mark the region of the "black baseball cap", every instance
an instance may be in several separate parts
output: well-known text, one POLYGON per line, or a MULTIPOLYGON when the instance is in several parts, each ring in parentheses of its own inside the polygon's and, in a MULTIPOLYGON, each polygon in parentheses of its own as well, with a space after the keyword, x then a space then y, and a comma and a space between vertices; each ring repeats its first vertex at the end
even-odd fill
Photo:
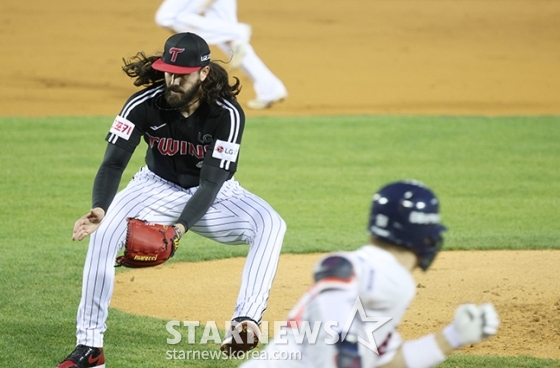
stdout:
POLYGON ((176 74, 189 74, 197 71, 210 63, 210 50, 208 45, 204 39, 197 35, 192 33, 187 32, 185 33, 179 33, 175 34, 168 39, 165 44, 163 56, 155 61, 152 65, 152 68, 161 71, 176 74))

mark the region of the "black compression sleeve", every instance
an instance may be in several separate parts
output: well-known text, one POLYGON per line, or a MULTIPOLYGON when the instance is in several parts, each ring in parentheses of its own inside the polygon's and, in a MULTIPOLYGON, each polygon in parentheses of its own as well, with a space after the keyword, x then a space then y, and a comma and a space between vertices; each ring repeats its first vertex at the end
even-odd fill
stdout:
POLYGON ((116 193, 124 171, 133 154, 113 144, 108 144, 104 158, 101 164, 94 181, 92 196, 92 208, 100 207, 106 212, 116 193))
POLYGON ((200 179, 200 184, 194 195, 190 198, 182 212, 177 222, 183 225, 187 230, 202 218, 214 201, 223 184, 227 179, 230 173, 216 167, 204 165, 201 170, 200 179))

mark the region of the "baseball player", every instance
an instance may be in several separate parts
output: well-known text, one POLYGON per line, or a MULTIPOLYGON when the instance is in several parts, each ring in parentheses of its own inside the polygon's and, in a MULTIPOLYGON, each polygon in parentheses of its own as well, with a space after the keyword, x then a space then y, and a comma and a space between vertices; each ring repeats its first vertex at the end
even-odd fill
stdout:
POLYGON ((163 0, 155 15, 155 22, 161 27, 169 29, 174 32, 193 32, 199 35, 212 45, 216 45, 227 55, 233 55, 230 64, 231 69, 240 67, 243 72, 250 78, 253 83, 256 98, 248 101, 247 106, 252 109, 263 109, 271 107, 275 103, 284 100, 288 95, 286 88, 279 78, 275 76, 258 56, 251 45, 250 40, 252 31, 250 25, 239 22, 237 16, 237 0, 163 0))
POLYGON ((441 233, 446 229, 440 222, 438 199, 428 187, 416 181, 401 181, 386 185, 374 195, 369 220, 370 244, 351 252, 340 252, 329 254, 317 263, 314 270, 314 283, 289 314, 287 323, 260 355, 261 360, 252 360, 242 364, 241 368, 287 367, 297 368, 304 367, 330 368, 387 367, 420 368, 433 367, 442 362, 451 351, 467 344, 476 343, 497 332, 499 321, 497 313, 491 304, 476 305, 468 303, 457 308, 454 321, 442 330, 414 340, 403 341, 396 329, 414 297, 416 286, 410 272, 417 267, 427 270, 443 244, 441 233), (305 325, 310 331, 315 327, 316 338, 301 338, 305 325), (322 327, 317 327, 316 322, 322 322, 322 327))
POLYGON ((233 177, 239 161, 245 116, 235 97, 240 91, 238 79, 234 84, 229 84, 228 73, 211 59, 209 46, 198 34, 180 33, 172 36, 166 42, 162 57, 139 54, 125 62, 123 69, 130 77, 136 78, 134 84, 148 86, 130 97, 114 121, 106 137, 108 145, 93 185, 92 209, 74 223, 73 240, 81 240, 91 234, 83 275, 82 295, 77 315, 77 348, 57 367, 61 368, 104 367, 103 341, 109 304, 113 290, 115 256, 124 244, 127 218, 174 226, 178 237, 189 231, 224 244, 246 244, 250 246, 243 272, 240 289, 232 320, 232 328, 221 349, 235 351, 253 348, 258 342, 258 324, 266 307, 287 225, 268 203, 243 188, 233 177), (116 193, 124 169, 142 138, 147 144, 145 164, 134 176, 125 189, 116 193), (231 338, 231 332, 238 332, 246 339, 241 341, 231 338), (255 343, 243 345, 249 335, 255 343))

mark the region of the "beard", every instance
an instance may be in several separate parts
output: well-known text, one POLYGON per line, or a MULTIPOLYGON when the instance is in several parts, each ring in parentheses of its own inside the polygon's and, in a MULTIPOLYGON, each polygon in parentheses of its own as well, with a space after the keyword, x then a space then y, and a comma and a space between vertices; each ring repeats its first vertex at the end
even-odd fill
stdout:
POLYGON ((166 86, 164 94, 165 99, 171 108, 180 108, 188 105, 192 103, 199 93, 200 87, 202 83, 199 78, 199 80, 187 90, 183 91, 178 87, 170 87, 166 86))

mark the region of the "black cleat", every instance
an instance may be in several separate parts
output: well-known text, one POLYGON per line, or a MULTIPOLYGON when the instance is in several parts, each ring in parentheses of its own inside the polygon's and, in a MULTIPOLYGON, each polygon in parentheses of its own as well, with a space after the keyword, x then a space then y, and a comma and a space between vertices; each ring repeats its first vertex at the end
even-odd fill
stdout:
POLYGON ((63 361, 56 368, 105 368, 105 362, 104 353, 102 348, 98 348, 90 347, 83 345, 78 345, 72 353, 63 361))

